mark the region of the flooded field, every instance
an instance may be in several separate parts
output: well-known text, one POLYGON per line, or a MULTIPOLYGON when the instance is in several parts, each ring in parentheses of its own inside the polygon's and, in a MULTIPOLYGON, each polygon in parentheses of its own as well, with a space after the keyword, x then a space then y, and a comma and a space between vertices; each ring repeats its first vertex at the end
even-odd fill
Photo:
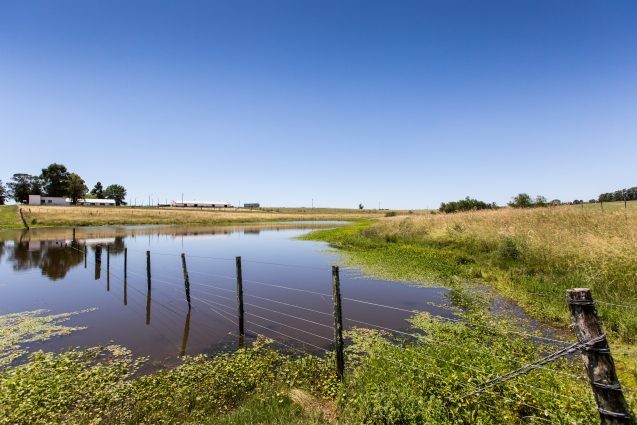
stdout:
MULTIPOLYGON (((318 227, 333 227, 339 223, 321 222, 214 227, 192 226, 151 226, 41 229, 0 232, 0 314, 46 309, 53 314, 89 309, 95 309, 70 317, 69 325, 87 327, 69 335, 30 345, 29 350, 41 349, 58 351, 77 346, 84 347, 114 343, 130 348, 135 355, 149 356, 154 365, 171 365, 180 355, 218 352, 237 347, 236 256, 241 256, 245 305, 246 337, 250 340, 261 334, 276 340, 284 348, 317 354, 331 347, 332 332, 331 265, 339 263, 339 255, 323 243, 297 240, 296 237, 318 227), (187 308, 181 253, 185 253, 190 284, 192 309, 187 308), (149 291, 146 252, 150 251, 151 284, 149 291)), ((378 327, 407 330, 410 311, 429 311, 436 315, 449 316, 451 311, 438 305, 447 303, 447 290, 442 288, 426 288, 366 278, 353 269, 341 269, 341 282, 345 328, 372 323, 378 327)))

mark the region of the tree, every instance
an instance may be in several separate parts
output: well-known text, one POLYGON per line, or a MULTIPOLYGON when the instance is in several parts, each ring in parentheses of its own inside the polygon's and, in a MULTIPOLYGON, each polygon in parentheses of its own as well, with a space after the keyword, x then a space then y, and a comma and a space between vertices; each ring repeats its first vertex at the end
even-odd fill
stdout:
POLYGON ((487 209, 497 209, 497 205, 494 203, 489 204, 483 201, 471 198, 467 196, 466 198, 458 201, 453 201, 445 203, 441 203, 439 211, 447 213, 462 211, 480 210, 487 209))
POLYGON ((4 205, 8 194, 7 195, 7 190, 2 181, 0 179, 0 205, 4 205))
POLYGON ((7 185, 8 189, 8 193, 17 203, 27 203, 30 194, 41 194, 41 183, 39 178, 25 173, 17 173, 12 176, 11 180, 7 185))
POLYGON ((364 209, 364 205, 361 203, 359 203, 359 208, 360 210, 364 209))
POLYGON ((103 188, 102 183, 98 181, 93 188, 90 193, 96 197, 98 199, 104 199, 104 192, 103 188))
POLYGON ((112 184, 107 187, 104 191, 106 198, 115 200, 117 206, 120 206, 125 198, 126 194, 126 190, 123 186, 116 184, 112 184))
POLYGON ((68 193, 68 181, 69 173, 66 167, 62 164, 52 163, 47 168, 43 169, 40 178, 42 179, 44 192, 49 196, 56 197, 65 197, 68 193))
POLYGON ((71 200, 72 204, 77 205, 77 200, 85 196, 88 191, 88 187, 86 185, 84 181, 79 175, 74 173, 70 173, 67 178, 67 193, 71 200))
POLYGON ((547 204, 547 198, 541 195, 537 195, 535 201, 534 206, 539 207, 545 207, 547 204))
POLYGON ((528 194, 524 193, 519 194, 513 198, 512 202, 509 203, 509 206, 516 208, 529 208, 533 206, 533 203, 531 198, 528 194))

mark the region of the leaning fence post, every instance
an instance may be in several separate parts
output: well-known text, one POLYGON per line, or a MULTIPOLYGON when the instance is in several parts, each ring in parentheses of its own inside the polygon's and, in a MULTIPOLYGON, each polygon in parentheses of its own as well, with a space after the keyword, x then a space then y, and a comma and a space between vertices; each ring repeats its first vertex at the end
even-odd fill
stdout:
POLYGON ((597 405, 602 425, 631 424, 635 423, 627 404, 616 373, 614 361, 600 321, 597 313, 590 289, 584 288, 567 289, 567 298, 572 322, 578 341, 582 343, 596 338, 600 340, 586 348, 582 349, 582 356, 597 405))
POLYGON ((186 262, 185 253, 182 253, 181 256, 182 264, 182 268, 184 280, 186 298, 188 305, 189 310, 191 307, 190 288, 189 277, 188 275, 186 262))
POLYGON ((242 272, 241 257, 237 255, 236 260, 236 270, 237 290, 238 312, 239 339, 239 345, 243 347, 245 335, 244 324, 244 306, 243 297, 242 276, 242 272))
POLYGON ((334 319, 334 341, 336 353, 336 358, 337 376, 339 380, 342 380, 344 375, 344 344, 342 331, 343 329, 340 285, 339 266, 332 266, 332 281, 333 297, 334 319))

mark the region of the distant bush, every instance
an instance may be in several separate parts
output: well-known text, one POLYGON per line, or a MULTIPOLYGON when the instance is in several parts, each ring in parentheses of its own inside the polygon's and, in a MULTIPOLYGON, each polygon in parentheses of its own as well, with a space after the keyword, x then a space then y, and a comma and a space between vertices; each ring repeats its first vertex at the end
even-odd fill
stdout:
POLYGON ((488 203, 467 197, 465 199, 457 201, 453 201, 446 203, 441 203, 439 211, 447 213, 462 211, 480 210, 487 209, 496 209, 497 205, 494 203, 488 203))
POLYGON ((390 211, 386 213, 385 212, 385 217, 394 217, 398 214, 394 211, 390 211))

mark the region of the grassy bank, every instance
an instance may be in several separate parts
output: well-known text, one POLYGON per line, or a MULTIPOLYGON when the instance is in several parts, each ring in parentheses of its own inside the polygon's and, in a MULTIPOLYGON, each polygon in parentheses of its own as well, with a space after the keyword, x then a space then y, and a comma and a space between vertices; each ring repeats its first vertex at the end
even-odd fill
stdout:
MULTIPOLYGON (((214 209, 139 208, 125 207, 39 206, 24 206, 23 210, 28 224, 32 227, 69 227, 115 225, 172 224, 195 224, 208 225, 281 221, 318 220, 351 220, 365 218, 379 217, 384 214, 377 211, 338 209, 274 209, 254 210, 232 209, 214 209)), ((0 207, 0 226, 7 228, 18 228, 22 226, 15 206, 0 207)))
POLYGON ((378 276, 428 283, 442 283, 452 287, 463 287, 469 282, 485 283, 518 303, 534 317, 547 323, 564 327, 570 323, 564 298, 566 289, 574 287, 588 287, 592 289, 607 330, 616 340, 633 344, 637 339, 637 263, 637 209, 604 212, 571 206, 525 210, 504 209, 496 211, 390 217, 374 222, 363 222, 351 227, 317 231, 306 237, 326 241, 348 254, 350 262, 362 265, 369 272, 378 276))

